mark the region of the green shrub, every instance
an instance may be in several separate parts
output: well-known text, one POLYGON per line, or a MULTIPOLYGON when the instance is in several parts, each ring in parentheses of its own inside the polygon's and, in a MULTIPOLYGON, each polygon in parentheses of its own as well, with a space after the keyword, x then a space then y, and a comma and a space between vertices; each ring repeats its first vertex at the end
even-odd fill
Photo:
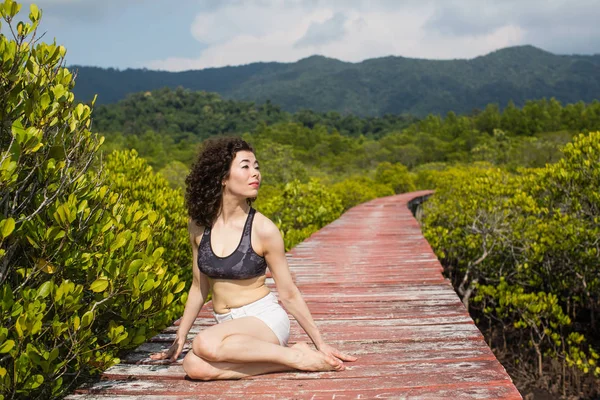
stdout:
POLYGON ((285 184, 296 179, 302 182, 307 182, 309 177, 304 164, 298 160, 295 154, 296 152, 293 146, 288 144, 282 144, 270 139, 257 135, 244 134, 243 139, 251 143, 256 153, 257 158, 260 164, 261 172, 263 179, 263 184, 273 185, 272 186, 285 184))
POLYGON ((343 206, 339 198, 316 180, 313 179, 307 183, 302 183, 296 180, 287 184, 276 194, 261 202, 256 208, 267 216, 278 226, 284 238, 286 250, 288 250, 324 226, 338 218, 343 211, 343 206))
POLYGON ((391 186, 379 183, 378 183, 367 177, 361 176, 354 176, 332 185, 331 190, 337 197, 341 199, 344 210, 346 210, 354 206, 376 198, 394 195, 394 191, 391 186))
POLYGON ((173 188, 185 189, 185 179, 189 173, 189 169, 184 163, 175 160, 170 162, 163 168, 159 172, 169 183, 169 185, 173 188))
POLYGON ((385 185, 390 185, 396 194, 410 192, 415 190, 414 179, 411 173, 409 172, 407 167, 399 163, 392 164, 388 162, 382 162, 377 166, 375 174, 375 182, 385 185))
POLYGON ((422 190, 435 189, 435 183, 436 177, 440 171, 446 170, 449 166, 448 164, 440 162, 429 163, 420 165, 412 169, 411 172, 413 173, 415 184, 417 190, 422 190))
MULTIPOLYGON (((14 40, 0 36, 1 55, 0 76, 5 86, 0 98, 5 113, 0 132, 0 316, 0 398, 45 399, 62 395, 84 375, 100 371, 118 362, 119 351, 138 345, 172 321, 181 307, 176 300, 185 285, 171 270, 171 262, 183 263, 180 257, 186 250, 175 235, 181 224, 171 225, 171 221, 181 221, 180 209, 172 208, 173 215, 160 215, 152 207, 161 207, 141 195, 168 202, 173 193, 165 190, 149 172, 134 177, 150 184, 124 183, 126 175, 119 175, 118 162, 114 161, 106 173, 94 173, 89 168, 103 140, 89 131, 91 108, 74 102, 72 74, 63 67, 65 47, 31 42, 40 17, 38 8, 32 4, 29 24, 18 23, 14 40)), ((18 13, 20 6, 12 1, 5 1, 0 7, 4 20, 8 22, 18 13)), ((123 158, 122 169, 130 169, 129 160, 123 158)))
POLYGON ((569 383, 580 381, 579 374, 599 376, 597 338, 598 310, 600 306, 600 265, 598 261, 598 240, 600 233, 600 131, 578 137, 562 149, 563 156, 558 162, 539 169, 517 169, 516 174, 483 165, 476 167, 454 167, 440 173, 435 177, 436 193, 424 206, 424 235, 444 265, 445 269, 466 305, 475 307, 474 312, 503 334, 505 346, 509 345, 519 358, 529 363, 541 382, 548 387, 561 385, 566 388, 569 383))
POLYGON ((165 218, 165 225, 159 234, 155 234, 154 239, 166 249, 163 258, 169 267, 186 277, 185 281, 191 283, 191 270, 189 266, 191 253, 187 223, 188 219, 182 188, 171 189, 169 182, 160 174, 153 172, 152 168, 145 159, 139 157, 136 150, 128 151, 115 151, 107 157, 104 167, 107 173, 106 181, 110 183, 110 187, 121 195, 123 199, 130 203, 138 202, 143 210, 152 211, 165 218))

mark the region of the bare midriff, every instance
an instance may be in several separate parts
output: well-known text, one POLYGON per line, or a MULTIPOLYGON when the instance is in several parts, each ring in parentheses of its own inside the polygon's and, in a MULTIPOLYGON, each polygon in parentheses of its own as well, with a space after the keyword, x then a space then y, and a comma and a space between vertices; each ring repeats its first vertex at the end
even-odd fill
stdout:
POLYGON ((209 278, 209 282, 212 290, 213 311, 218 314, 224 314, 229 312, 231 308, 236 308, 244 306, 260 299, 269 294, 270 290, 265 284, 266 278, 265 274, 254 278, 234 280, 228 279, 215 279, 209 278))

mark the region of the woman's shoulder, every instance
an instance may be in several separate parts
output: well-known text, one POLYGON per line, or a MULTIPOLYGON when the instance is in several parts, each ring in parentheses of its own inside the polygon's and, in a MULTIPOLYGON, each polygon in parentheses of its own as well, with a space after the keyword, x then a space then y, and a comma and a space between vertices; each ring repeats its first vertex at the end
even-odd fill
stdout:
POLYGON ((253 224, 254 226, 255 232, 257 232, 261 238, 267 238, 273 235, 280 235, 280 232, 276 224, 263 214, 256 210, 255 212, 253 224))

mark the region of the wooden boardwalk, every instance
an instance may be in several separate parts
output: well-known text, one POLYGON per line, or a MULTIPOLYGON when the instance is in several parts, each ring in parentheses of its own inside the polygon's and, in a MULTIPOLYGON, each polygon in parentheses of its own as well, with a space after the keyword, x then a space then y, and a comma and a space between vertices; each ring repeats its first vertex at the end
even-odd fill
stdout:
MULTIPOLYGON (((350 209, 340 218, 313 235, 288 253, 288 260, 296 282, 326 342, 358 357, 358 361, 346 364, 346 371, 313 373, 299 372, 276 373, 235 381, 202 382, 187 380, 181 365, 182 356, 177 364, 159 365, 149 362, 148 354, 170 347, 177 326, 169 328, 138 348, 121 364, 106 370, 100 382, 79 389, 66 399, 120 399, 124 400, 195 399, 358 399, 522 399, 510 378, 494 356, 448 281, 441 274, 442 268, 407 206, 408 201, 431 192, 414 192, 375 200, 350 209)), ((201 329, 214 323, 209 302, 200 315, 190 333, 189 340, 201 329)), ((290 343, 310 340, 293 318, 290 343)), ((268 279, 269 286, 275 291, 272 279, 268 279)))

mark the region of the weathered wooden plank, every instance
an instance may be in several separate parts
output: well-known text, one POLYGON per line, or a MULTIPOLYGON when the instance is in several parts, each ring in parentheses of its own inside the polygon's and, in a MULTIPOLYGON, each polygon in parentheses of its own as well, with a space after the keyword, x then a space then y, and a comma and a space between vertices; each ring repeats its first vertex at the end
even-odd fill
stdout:
POLYGON ((344 283, 332 282, 334 283, 323 283, 319 282, 312 285, 307 285, 301 289, 302 293, 320 292, 321 290, 326 289, 333 293, 338 292, 341 294, 354 293, 352 292, 364 293, 386 291, 406 291, 415 292, 430 291, 447 290, 454 292, 452 287, 447 281, 442 284, 428 284, 415 287, 415 285, 408 284, 404 284, 396 282, 384 285, 380 284, 375 284, 363 283, 357 284, 356 282, 344 283))
MULTIPOLYGON (((367 364, 362 362, 346 363, 346 370, 339 372, 320 372, 316 373, 298 372, 291 372, 271 374, 271 380, 295 380, 339 378, 392 377, 403 375, 419 374, 425 376, 431 374, 435 375, 457 370, 464 374, 492 374, 497 380, 499 376, 505 376, 502 368, 494 357, 485 356, 476 359, 456 361, 440 360, 426 362, 420 361, 414 361, 402 363, 392 362, 371 363, 367 364)), ((104 377, 116 380, 123 379, 166 380, 182 380, 186 377, 183 368, 179 365, 144 365, 120 364, 110 368, 103 373, 104 377)))
MULTIPOLYGON (((203 382, 184 380, 182 376, 171 379, 159 379, 115 380, 110 383, 104 382, 97 383, 88 388, 83 388, 79 393, 84 391, 91 392, 101 389, 107 393, 136 395, 145 393, 162 394, 190 394, 199 392, 210 393, 275 393, 288 390, 301 392, 318 391, 340 391, 369 388, 376 389, 395 389, 466 383, 478 384, 481 388, 488 383, 502 381, 511 382, 505 372, 497 367, 497 361, 488 361, 448 363, 415 363, 411 365, 403 364, 382 364, 380 373, 374 368, 355 366, 340 372, 294 372, 276 373, 258 377, 249 378, 234 382, 230 381, 221 381, 203 382)), ((163 366, 170 369, 182 367, 163 366)), ((135 372, 141 375, 142 369, 135 372)))
MULTIPOLYGON (((372 388, 360 389, 349 389, 342 392, 330 391, 325 391, 306 393, 280 391, 276 393, 243 394, 243 398, 249 400, 259 399, 296 400, 353 400, 374 399, 430 400, 463 399, 467 398, 478 399, 522 399, 512 384, 503 381, 489 383, 483 387, 478 384, 468 383, 448 385, 441 385, 422 387, 400 388, 391 388, 378 391, 372 388)), ((121 400, 181 400, 214 399, 216 394, 207 394, 200 392, 192 395, 172 395, 164 394, 160 396, 149 395, 74 395, 69 398, 72 400, 104 400, 108 399, 121 400)), ((218 398, 224 400, 239 400, 240 393, 231 394, 219 394, 218 398)))

